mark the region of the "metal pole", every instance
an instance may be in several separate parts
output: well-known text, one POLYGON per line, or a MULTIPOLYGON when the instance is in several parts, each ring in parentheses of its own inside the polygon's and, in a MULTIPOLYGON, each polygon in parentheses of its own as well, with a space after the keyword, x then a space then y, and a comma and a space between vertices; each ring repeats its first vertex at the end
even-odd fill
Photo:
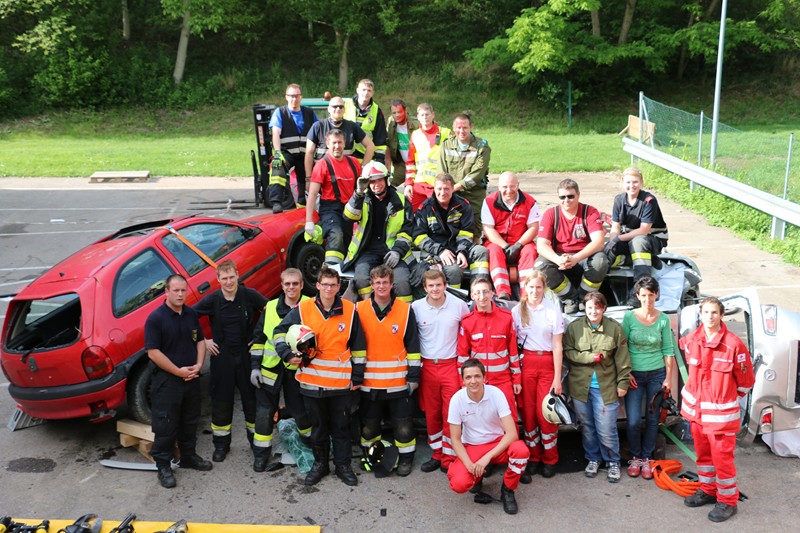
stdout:
MULTIPOLYGON (((783 195, 783 199, 787 199, 788 195, 788 189, 790 169, 792 155, 793 139, 793 133, 790 133, 789 143, 785 176, 783 195)), ((785 238, 785 233, 786 225, 785 221, 779 219, 773 216, 771 238, 782 240, 785 238)))
POLYGON ((715 167, 719 114, 720 98, 722 77, 725 34, 727 6, 727 0, 722 0, 721 15, 717 61, 714 101, 712 124, 712 135, 710 155, 710 167, 712 171, 715 167))
MULTIPOLYGON (((703 135, 704 117, 704 113, 701 109, 700 116, 700 123, 698 141, 698 153, 697 166, 700 167, 702 163, 702 153, 703 135)), ((690 191, 694 191, 694 181, 690 179, 690 191)))

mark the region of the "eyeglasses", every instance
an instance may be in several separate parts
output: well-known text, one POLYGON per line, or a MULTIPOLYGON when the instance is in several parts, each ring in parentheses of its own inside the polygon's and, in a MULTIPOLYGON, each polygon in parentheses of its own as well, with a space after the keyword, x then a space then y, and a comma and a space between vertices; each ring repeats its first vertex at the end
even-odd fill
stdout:
POLYGON ((297 281, 293 281, 289 282, 282 282, 282 285, 285 286, 297 286, 301 285, 301 282, 297 281))
POLYGON ((302 93, 297 93, 299 94, 286 94, 286 97, 291 98, 298 98, 302 96, 302 93))
POLYGON ((329 105, 330 108, 335 109, 343 109, 344 107, 344 105, 329 105))
POLYGON ((318 285, 324 288, 329 289, 335 288, 339 286, 339 284, 337 283, 318 283, 318 285))
POLYGON ((576 195, 574 194, 568 194, 566 195, 560 195, 557 197, 561 200, 570 199, 570 200, 575 199, 576 195))

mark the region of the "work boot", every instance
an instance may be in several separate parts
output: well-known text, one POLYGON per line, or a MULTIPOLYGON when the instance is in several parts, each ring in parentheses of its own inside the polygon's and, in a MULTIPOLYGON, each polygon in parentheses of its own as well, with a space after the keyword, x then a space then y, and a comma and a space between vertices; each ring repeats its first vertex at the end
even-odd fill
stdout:
POLYGON ((556 472, 555 465, 549 464, 543 464, 542 466, 541 473, 542 477, 547 478, 551 478, 555 476, 556 472))
POLYGON ((503 483, 501 487, 501 491, 500 498, 503 505, 504 511, 508 514, 517 514, 518 510, 517 504, 514 491, 510 489, 503 483))
POLYGON ((709 512, 708 517, 712 522, 722 522, 727 520, 737 513, 737 506, 733 505, 729 505, 721 502, 717 502, 714 508, 709 512))
POLYGON ((398 476, 403 477, 410 475, 412 468, 414 453, 408 453, 406 454, 400 454, 397 469, 396 471, 398 476))
POLYGON ((350 465, 339 465, 335 466, 335 475, 340 478, 346 485, 351 486, 355 486, 358 484, 358 480, 350 465))
POLYGON ((230 450, 230 446, 217 446, 214 450, 212 457, 212 462, 220 462, 224 461, 226 457, 230 450))
POLYGON ((253 470, 256 472, 263 472, 265 471, 270 458, 271 452, 269 448, 265 448, 267 449, 254 450, 254 457, 253 470))
POLYGON ((422 463, 420 468, 422 472, 426 472, 427 473, 435 471, 441 467, 441 461, 433 458, 432 458, 422 463))
POLYGON ((684 504, 689 507, 700 507, 708 504, 712 504, 717 502, 716 497, 708 494, 704 492, 699 488, 694 494, 689 496, 684 499, 684 504))
POLYGON ((181 457, 179 464, 180 468, 194 469, 200 471, 211 471, 214 465, 209 461, 203 459, 196 453, 191 453, 181 457))
POLYGON ((315 485, 324 477, 330 473, 329 462, 329 449, 325 446, 315 446, 311 446, 315 460, 311 469, 304 480, 304 484, 308 486, 315 485))
POLYGON ((169 463, 165 464, 158 464, 157 466, 158 472, 157 476, 160 483, 162 487, 167 488, 172 488, 176 487, 176 479, 172 471, 171 467, 169 463))

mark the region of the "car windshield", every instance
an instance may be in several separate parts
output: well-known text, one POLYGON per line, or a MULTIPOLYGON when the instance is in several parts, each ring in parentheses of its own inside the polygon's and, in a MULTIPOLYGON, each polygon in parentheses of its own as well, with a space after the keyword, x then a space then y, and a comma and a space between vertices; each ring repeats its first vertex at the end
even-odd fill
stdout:
MULTIPOLYGON (((248 234, 238 226, 219 223, 198 223, 178 230, 178 233, 214 262, 218 260, 243 243, 248 239, 248 234)), ((169 234, 163 238, 164 246, 170 251, 186 270, 191 277, 204 269, 207 265, 204 259, 187 246, 183 241, 173 234, 169 234)))
POLYGON ((80 297, 74 292, 39 300, 25 300, 16 302, 13 309, 8 310, 12 315, 4 347, 9 351, 14 352, 40 351, 68 345, 75 343, 80 338, 81 312, 80 297))

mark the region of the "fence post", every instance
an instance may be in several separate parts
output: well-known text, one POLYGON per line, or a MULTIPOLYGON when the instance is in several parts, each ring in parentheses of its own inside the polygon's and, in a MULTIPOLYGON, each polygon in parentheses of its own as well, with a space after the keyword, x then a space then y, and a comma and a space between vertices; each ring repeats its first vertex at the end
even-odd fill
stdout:
MULTIPOLYGON (((700 123, 698 141, 698 155, 697 166, 699 167, 701 166, 702 158, 703 131, 704 119, 704 113, 701 109, 700 116, 700 123)), ((694 191, 694 186, 695 184, 693 180, 690 180, 690 191, 694 191)))
MULTIPOLYGON (((788 199, 788 189, 791 161, 792 157, 793 137, 793 133, 790 133, 786 167, 785 174, 785 178, 783 194, 783 199, 788 199)), ((774 216, 772 222, 771 238, 782 240, 785 238, 785 221, 779 219, 774 216)))

